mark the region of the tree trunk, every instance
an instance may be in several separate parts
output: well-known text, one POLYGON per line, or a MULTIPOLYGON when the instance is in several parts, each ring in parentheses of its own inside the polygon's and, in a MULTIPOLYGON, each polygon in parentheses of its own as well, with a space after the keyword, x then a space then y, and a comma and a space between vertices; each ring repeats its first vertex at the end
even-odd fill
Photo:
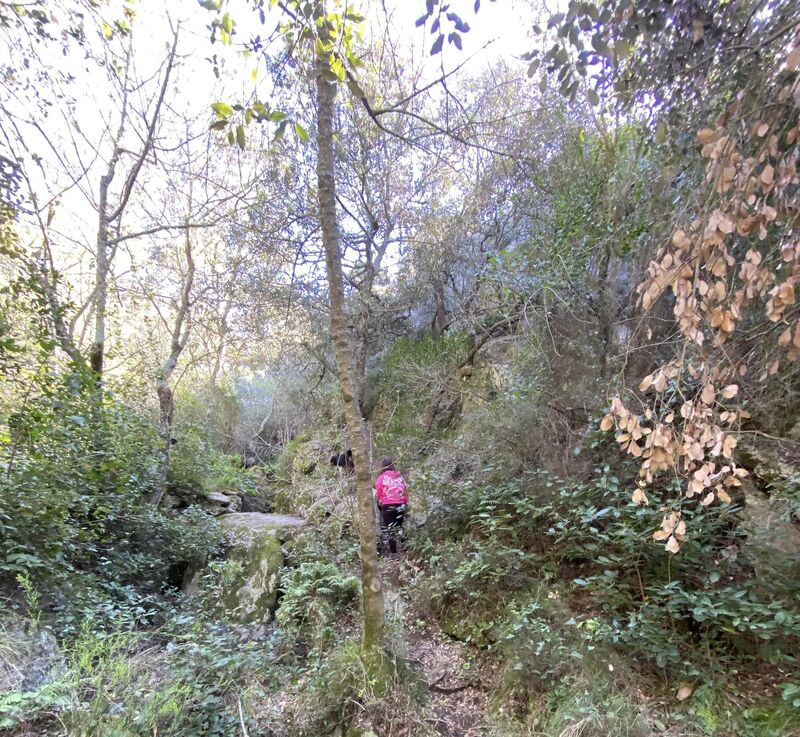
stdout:
POLYGON ((448 314, 446 308, 444 283, 441 275, 437 275, 431 282, 435 301, 435 310, 432 325, 432 331, 435 336, 439 336, 443 335, 448 326, 448 314))
POLYGON ((324 61, 319 61, 316 68, 317 126, 318 159, 317 168, 320 224, 328 274, 330 319, 336 358, 338 375, 354 459, 358 508, 360 551, 362 570, 362 649, 365 655, 375 655, 382 649, 384 622, 383 594, 377 555, 377 538, 374 520, 372 486, 367 451, 365 429, 358 402, 359 394, 345 311, 345 304, 341 258, 337 227, 333 140, 333 121, 335 86, 326 76, 329 71, 324 61))
POLYGON ((612 309, 612 298, 611 291, 612 287, 609 283, 609 269, 611 253, 610 244, 604 243, 598 267, 598 316, 600 324, 601 350, 600 361, 600 380, 606 380, 608 372, 608 362, 612 341, 613 320, 612 309))
POLYGON ((207 448, 210 441, 215 446, 219 445, 220 435, 217 414, 219 399, 218 379, 221 371, 226 349, 228 333, 228 316, 233 302, 229 292, 233 290, 233 284, 228 284, 229 293, 225 301, 220 322, 220 339, 215 352, 215 358, 209 383, 209 402, 206 414, 205 425, 205 434, 204 444, 207 448))
MULTIPOLYGON (((108 232, 109 225, 108 218, 108 189, 114 174, 113 164, 106 175, 101 176, 99 198, 98 228, 96 262, 95 293, 95 323, 94 340, 90 353, 90 361, 91 369, 99 382, 102 378, 104 363, 104 349, 106 324, 107 284, 109 267, 108 232)), ((111 164, 115 163, 116 150, 111 164)))
POLYGON ((174 421, 174 391, 170 383, 180 357, 188 341, 190 331, 189 314, 195 271, 195 264, 192 253, 191 234, 187 218, 187 225, 185 237, 184 255, 186 259, 186 271, 182 287, 180 300, 173 325, 170 354, 164 365, 156 386, 156 390, 159 402, 159 431, 162 441, 162 460, 155 489, 151 498, 152 505, 158 508, 165 491, 171 452, 174 421))

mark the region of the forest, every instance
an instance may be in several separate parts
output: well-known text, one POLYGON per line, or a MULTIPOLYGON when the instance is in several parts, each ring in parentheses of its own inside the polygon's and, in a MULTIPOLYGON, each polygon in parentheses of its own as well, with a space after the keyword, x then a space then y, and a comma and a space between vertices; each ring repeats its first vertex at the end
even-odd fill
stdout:
POLYGON ((0 0, 0 736, 31 737, 800 737, 800 107, 800 4, 791 0, 0 0))

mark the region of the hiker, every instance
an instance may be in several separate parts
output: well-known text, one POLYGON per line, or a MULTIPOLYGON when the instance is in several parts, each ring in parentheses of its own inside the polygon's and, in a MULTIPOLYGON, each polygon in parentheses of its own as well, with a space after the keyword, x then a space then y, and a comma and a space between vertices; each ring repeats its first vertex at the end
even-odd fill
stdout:
POLYGON ((375 496, 380 513, 381 527, 381 546, 384 550, 387 542, 392 559, 398 558, 397 543, 397 534, 401 532, 408 499, 407 490, 407 485, 401 474, 395 469, 392 459, 387 457, 381 460, 380 472, 374 484, 375 496))
POLYGON ((347 449, 345 452, 333 454, 330 459, 330 464, 335 467, 344 468, 347 472, 354 469, 353 453, 352 449, 347 449))

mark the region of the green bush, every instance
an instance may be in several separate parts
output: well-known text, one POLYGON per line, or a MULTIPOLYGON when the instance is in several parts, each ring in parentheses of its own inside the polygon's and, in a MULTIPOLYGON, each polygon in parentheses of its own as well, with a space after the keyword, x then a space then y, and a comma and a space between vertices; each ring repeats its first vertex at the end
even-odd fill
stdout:
POLYGON ((159 442, 150 419, 122 403, 110 392, 101 395, 92 382, 80 373, 40 373, 24 402, 6 418, 9 433, 0 436, 0 587, 12 593, 17 574, 28 576, 41 595, 44 608, 55 613, 66 633, 74 632, 81 620, 90 615, 130 626, 155 620, 162 589, 168 584, 169 567, 181 561, 205 558, 215 548, 219 535, 215 523, 205 515, 194 513, 177 520, 153 508, 148 500, 158 480, 159 442))
POLYGON ((84 620, 78 635, 70 644, 61 648, 62 668, 56 677, 31 691, 11 691, 0 696, 0 728, 16 728, 20 733, 63 734, 64 729, 76 737, 150 737, 155 734, 173 737, 188 735, 223 737, 239 732, 243 720, 250 735, 268 735, 268 731, 248 716, 248 693, 277 686, 269 642, 242 642, 239 632, 225 627, 211 624, 188 614, 176 612, 163 628, 146 634, 127 630, 110 631, 91 618, 84 620))
POLYGON ((339 617, 357 601, 360 591, 360 581, 358 577, 344 573, 336 564, 322 561, 301 562, 297 568, 284 570, 281 588, 282 596, 276 615, 276 621, 293 643, 320 647, 331 643, 336 635, 335 626, 339 617))
POLYGON ((536 470, 509 481, 491 481, 491 469, 471 487, 455 487, 448 503, 439 510, 430 530, 415 541, 415 550, 426 566, 417 581, 447 630, 469 640, 490 644, 505 640, 514 646, 505 648, 511 663, 536 679, 546 680, 552 675, 533 656, 557 663, 562 654, 569 663, 573 646, 563 622, 570 620, 582 632, 578 640, 587 645, 585 634, 592 630, 592 647, 602 642, 615 647, 644 668, 657 668, 665 675, 691 677, 754 661, 793 662, 800 645, 799 609, 789 593, 755 577, 749 564, 739 508, 734 504, 711 508, 685 505, 681 510, 689 531, 678 555, 672 557, 652 537, 669 505, 680 503, 671 483, 651 492, 651 504, 641 507, 630 502, 630 490, 636 486, 632 468, 620 463, 615 474, 611 467, 599 467, 588 481, 565 481, 536 470), (569 611, 559 623, 542 617, 527 593, 538 589, 544 581, 559 591, 569 611), (513 661, 529 648, 531 667, 513 661), (563 647, 568 651, 545 655, 549 647, 563 647), (558 633, 551 643, 547 636, 551 629, 558 633))

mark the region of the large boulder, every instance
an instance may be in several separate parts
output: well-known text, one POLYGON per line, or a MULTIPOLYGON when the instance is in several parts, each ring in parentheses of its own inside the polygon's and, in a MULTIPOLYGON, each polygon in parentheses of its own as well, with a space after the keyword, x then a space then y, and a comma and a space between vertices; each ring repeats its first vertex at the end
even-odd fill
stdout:
POLYGON ((221 515, 219 519, 226 529, 227 556, 224 562, 211 565, 201 571, 191 571, 185 580, 184 591, 187 595, 199 595, 207 597, 211 605, 221 608, 221 615, 231 621, 243 624, 267 624, 276 608, 283 557, 281 542, 305 523, 303 519, 281 515, 236 512, 221 515))
POLYGON ((305 525, 305 519, 289 515, 258 513, 248 513, 240 512, 226 514, 220 517, 220 521, 229 531, 232 536, 244 536, 255 531, 273 531, 283 540, 297 529, 305 525))
POLYGON ((222 600, 227 615, 238 622, 248 624, 267 623, 277 607, 277 599, 283 555, 275 529, 263 529, 243 538, 239 538, 228 559, 229 565, 222 583, 222 600))
POLYGON ((791 585, 796 579, 796 565, 800 557, 800 529, 779 505, 775 505, 770 497, 750 483, 744 483, 742 487, 744 494, 743 526, 748 532, 746 548, 749 559, 759 577, 776 585, 784 584, 791 585))
POLYGON ((212 515, 217 516, 232 512, 238 512, 242 505, 240 496, 231 493, 225 494, 218 491, 206 493, 200 500, 199 503, 201 507, 212 515))
POLYGON ((31 621, 9 614, 4 617, 3 627, 5 639, 13 646, 0 650, 0 693, 13 691, 32 692, 46 685, 62 674, 66 667, 66 663, 60 652, 56 638, 51 631, 31 621))

